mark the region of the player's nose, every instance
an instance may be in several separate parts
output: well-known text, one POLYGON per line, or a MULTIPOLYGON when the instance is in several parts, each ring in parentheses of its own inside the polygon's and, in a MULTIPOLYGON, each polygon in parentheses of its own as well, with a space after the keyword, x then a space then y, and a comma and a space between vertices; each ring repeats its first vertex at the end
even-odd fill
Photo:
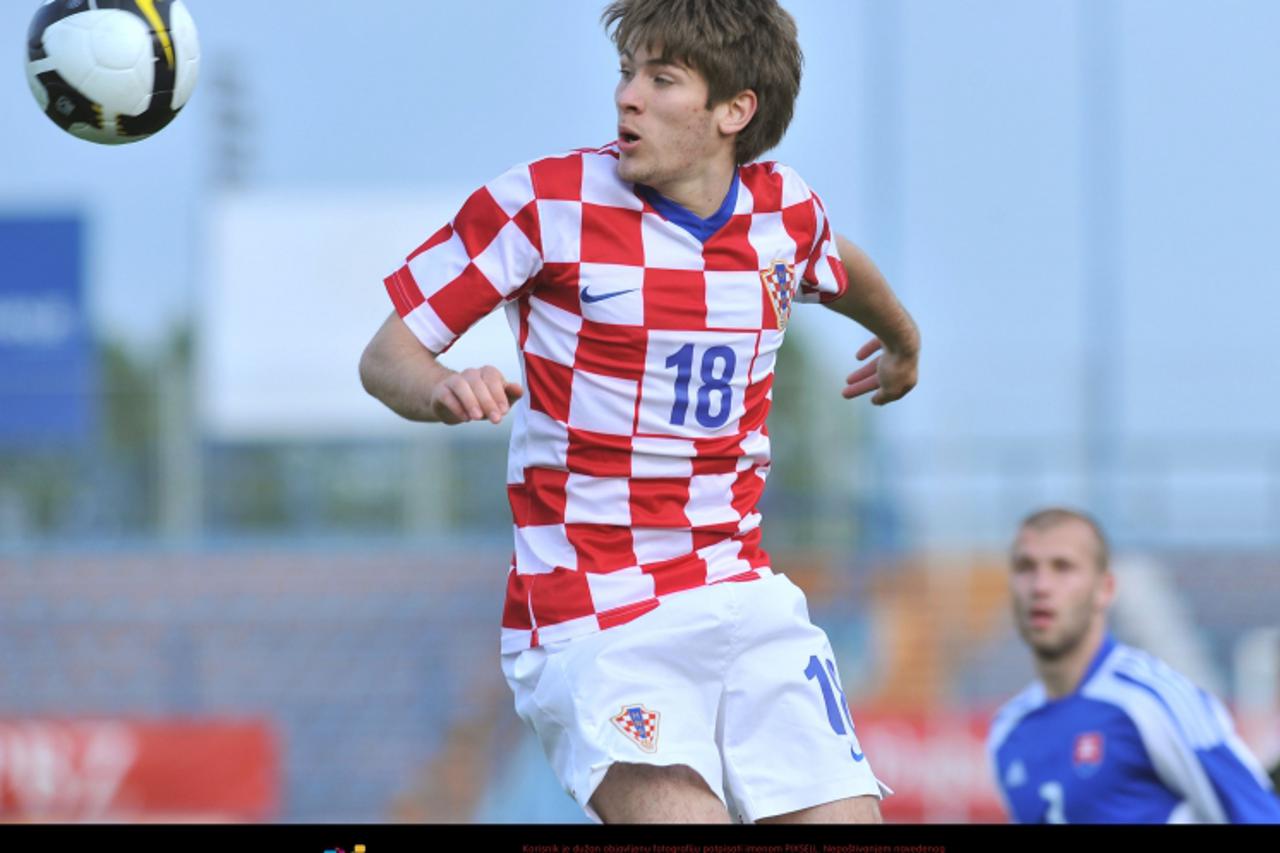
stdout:
POLYGON ((631 80, 619 82, 615 95, 615 103, 620 113, 640 112, 643 104, 641 98, 637 78, 633 76, 631 80))
POLYGON ((1052 588, 1053 572, 1045 567, 1037 567, 1032 576, 1032 582, 1031 586, 1032 594, 1038 597, 1048 595, 1052 588))

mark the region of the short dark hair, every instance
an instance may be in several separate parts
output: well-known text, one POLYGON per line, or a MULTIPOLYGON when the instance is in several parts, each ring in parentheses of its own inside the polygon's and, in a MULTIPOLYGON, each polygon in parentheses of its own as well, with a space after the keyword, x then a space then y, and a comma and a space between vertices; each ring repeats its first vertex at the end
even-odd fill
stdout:
POLYGON ((1080 522, 1091 530, 1096 542, 1098 568, 1103 571, 1108 571, 1110 562, 1110 549, 1108 541, 1099 524, 1091 515, 1082 511, 1063 507, 1049 507, 1032 512, 1022 520, 1019 529, 1030 528, 1037 530, 1045 530, 1072 521, 1080 522))
POLYGON ((794 18, 773 0, 614 0, 604 10, 601 21, 621 53, 660 48, 665 58, 687 65, 705 77, 709 88, 708 109, 750 88, 757 96, 757 113, 736 139, 735 157, 739 165, 753 161, 780 142, 792 118, 800 86, 803 59, 794 18))

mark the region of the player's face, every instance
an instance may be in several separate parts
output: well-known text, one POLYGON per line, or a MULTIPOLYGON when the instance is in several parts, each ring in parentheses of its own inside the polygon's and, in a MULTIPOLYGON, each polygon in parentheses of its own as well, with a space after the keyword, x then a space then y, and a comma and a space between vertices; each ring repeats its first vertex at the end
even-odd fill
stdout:
POLYGON ((640 47, 633 53, 623 53, 620 58, 620 78, 615 94, 615 103, 618 111, 619 175, 625 181, 647 185, 668 196, 675 195, 668 189, 699 177, 716 158, 733 157, 733 139, 721 133, 719 124, 724 119, 725 107, 720 105, 708 109, 708 86, 704 77, 695 70, 640 47))
POLYGON ((1045 660, 1058 659, 1075 651, 1094 628, 1100 630, 1114 591, 1114 578, 1098 565, 1098 547, 1091 529, 1083 522, 1068 520, 1043 529, 1022 528, 1015 542, 1012 555, 1013 612, 1019 633, 1036 655, 1045 660))

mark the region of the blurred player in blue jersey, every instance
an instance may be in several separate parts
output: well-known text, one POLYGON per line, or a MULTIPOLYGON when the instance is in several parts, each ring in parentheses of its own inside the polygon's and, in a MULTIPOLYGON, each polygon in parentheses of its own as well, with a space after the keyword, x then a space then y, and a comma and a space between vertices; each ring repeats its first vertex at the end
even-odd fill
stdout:
POLYGON ((1218 700, 1151 655, 1116 642, 1107 629, 1107 611, 1115 595, 1116 581, 1109 567, 1107 542, 1097 524, 1085 514, 1057 508, 1033 513, 1021 525, 1011 553, 1013 611, 1019 633, 1032 651, 1038 679, 999 710, 988 737, 988 754, 1010 818, 1019 823, 1182 823, 1187 822, 1280 823, 1280 801, 1262 768, 1238 737, 1227 711, 1218 700))

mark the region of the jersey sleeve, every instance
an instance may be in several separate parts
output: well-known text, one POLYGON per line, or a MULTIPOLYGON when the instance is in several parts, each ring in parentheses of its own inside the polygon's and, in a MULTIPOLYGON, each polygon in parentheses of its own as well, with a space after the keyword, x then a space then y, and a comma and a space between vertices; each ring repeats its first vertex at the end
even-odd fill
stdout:
POLYGON ((1155 773, 1169 789, 1184 798, 1186 813, 1175 813, 1171 819, 1218 823, 1280 823, 1280 801, 1260 765, 1237 735, 1228 712, 1217 699, 1168 668, 1157 664, 1139 673, 1131 670, 1120 677, 1144 693, 1147 701, 1129 703, 1129 711, 1147 748, 1155 773))
POLYGON ((847 276, 837 249, 834 233, 821 200, 816 193, 811 196, 816 221, 815 238, 802 272, 798 300, 804 302, 831 302, 843 296, 848 286, 847 276))
POLYGON ((1233 823, 1280 823, 1280 801, 1269 777, 1236 732, 1229 714, 1221 702, 1214 697, 1201 691, 1201 695, 1221 734, 1221 740, 1216 745, 1196 751, 1197 758, 1209 778, 1229 821, 1233 823))
POLYGON ((404 264, 383 281, 398 314, 427 349, 436 354, 446 351, 465 331, 505 301, 515 299, 542 268, 541 234, 537 206, 529 166, 517 166, 472 194, 452 220, 409 255, 404 264))

